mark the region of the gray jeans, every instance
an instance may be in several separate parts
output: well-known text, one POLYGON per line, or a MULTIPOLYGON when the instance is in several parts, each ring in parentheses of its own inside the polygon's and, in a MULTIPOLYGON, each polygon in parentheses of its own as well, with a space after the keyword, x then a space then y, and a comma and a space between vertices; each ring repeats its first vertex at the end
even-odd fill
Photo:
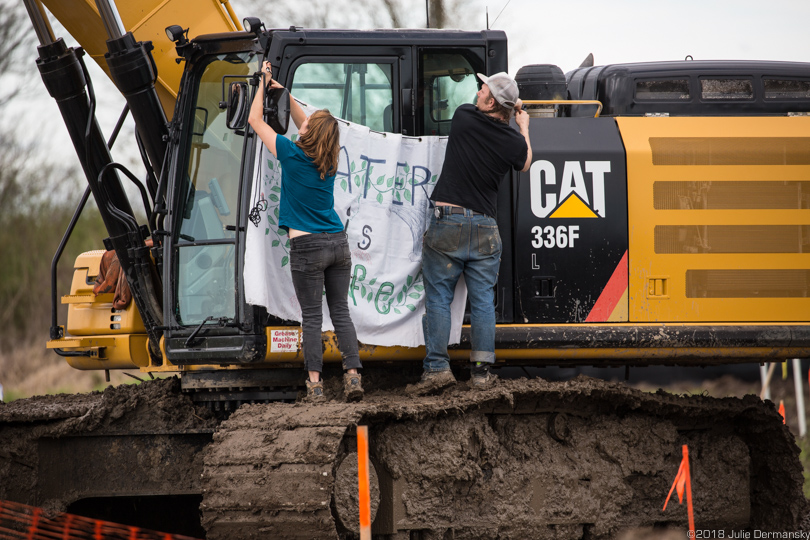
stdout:
POLYGON ((331 320, 334 326, 339 348, 343 356, 343 366, 344 370, 361 368, 356 333, 348 308, 348 293, 351 270, 351 256, 346 233, 313 233, 291 239, 290 257, 292 280, 302 312, 303 342, 303 350, 306 370, 322 372, 323 358, 322 333, 322 306, 324 290, 331 320))

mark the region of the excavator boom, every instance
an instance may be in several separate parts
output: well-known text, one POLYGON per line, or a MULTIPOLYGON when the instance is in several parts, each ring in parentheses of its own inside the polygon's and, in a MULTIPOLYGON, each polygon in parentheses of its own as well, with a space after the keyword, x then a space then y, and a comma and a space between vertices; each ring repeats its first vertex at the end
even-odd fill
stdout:
MULTIPOLYGON (((168 38, 165 32, 167 25, 178 24, 188 31, 188 39, 201 35, 243 30, 228 0, 155 0, 119 1, 117 6, 123 30, 132 32, 137 41, 151 41, 154 47, 152 54, 157 72, 156 89, 167 118, 171 118, 184 66, 178 62, 174 44, 168 38)), ((106 43, 109 32, 95 0, 41 0, 44 5, 99 66, 110 76, 110 71, 104 56, 108 51, 106 43)))

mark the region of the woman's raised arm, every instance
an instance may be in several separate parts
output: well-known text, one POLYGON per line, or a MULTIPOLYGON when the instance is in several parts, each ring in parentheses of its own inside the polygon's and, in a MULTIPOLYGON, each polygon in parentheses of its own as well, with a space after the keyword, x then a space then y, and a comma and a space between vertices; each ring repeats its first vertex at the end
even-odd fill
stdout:
MULTIPOLYGON (((273 155, 277 157, 276 142, 277 132, 265 122, 263 118, 264 108, 264 93, 268 78, 271 82, 271 88, 281 88, 282 86, 276 81, 272 79, 271 64, 265 61, 262 66, 262 82, 256 92, 250 110, 248 121, 254 131, 261 139, 273 155)), ((295 107, 303 114, 303 111, 298 104, 291 100, 295 107)), ((295 122, 295 116, 293 113, 293 118, 295 122)))

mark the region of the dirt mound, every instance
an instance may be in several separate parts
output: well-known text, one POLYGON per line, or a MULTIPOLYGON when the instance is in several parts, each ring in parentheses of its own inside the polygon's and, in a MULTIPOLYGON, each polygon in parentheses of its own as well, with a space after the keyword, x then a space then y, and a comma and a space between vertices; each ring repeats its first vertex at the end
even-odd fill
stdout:
MULTIPOLYGON (((55 464, 41 462, 42 441, 57 441, 72 437, 91 435, 95 437, 105 435, 213 430, 217 421, 204 409, 197 408, 188 396, 181 394, 179 379, 172 378, 144 382, 138 385, 125 385, 87 394, 45 396, 16 400, 10 403, 0 403, 0 499, 7 499, 27 504, 43 503, 38 495, 42 488, 38 480, 43 471, 53 469, 55 464)), ((74 494, 67 494, 64 500, 55 499, 47 502, 50 509, 63 511, 74 494)), ((122 467, 118 474, 127 474, 122 467)), ((98 468, 104 471, 104 464, 99 464, 98 468)), ((58 450, 58 442, 54 446, 58 450)))

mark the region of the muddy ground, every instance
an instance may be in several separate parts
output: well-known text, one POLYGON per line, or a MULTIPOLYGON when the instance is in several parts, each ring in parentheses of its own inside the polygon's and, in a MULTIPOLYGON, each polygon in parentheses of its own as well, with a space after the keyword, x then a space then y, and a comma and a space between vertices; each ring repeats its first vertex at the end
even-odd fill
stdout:
POLYGON ((685 507, 671 501, 665 515, 660 508, 680 463, 682 443, 691 447, 696 519, 701 526, 729 530, 792 530, 800 527, 808 506, 802 494, 802 472, 794 439, 772 406, 753 397, 722 399, 643 392, 618 384, 582 377, 566 382, 520 379, 502 381, 486 392, 471 392, 465 382, 439 396, 417 399, 404 395, 403 384, 366 377, 367 397, 361 404, 340 403, 337 382, 326 385, 333 402, 317 407, 295 404, 247 405, 222 422, 181 394, 176 380, 153 381, 87 394, 38 397, 0 405, 0 497, 61 511, 102 484, 166 493, 204 493, 203 520, 211 540, 267 537, 269 530, 278 538, 329 538, 353 536, 339 521, 347 511, 322 496, 342 489, 334 482, 345 475, 343 459, 352 452, 354 424, 370 424, 372 457, 382 490, 375 529, 394 538, 415 531, 423 538, 614 538, 635 527, 679 527, 685 523, 685 507), (86 448, 87 435, 104 442, 111 463, 117 453, 137 462, 130 467, 105 467, 96 456, 79 475, 60 470, 60 461, 81 468, 69 455, 69 448, 86 448), (119 447, 121 437, 150 437, 150 447, 135 454, 119 447), (174 441, 188 432, 207 438, 203 451, 174 441), (60 489, 52 477, 73 479, 75 489, 60 489), (188 456, 167 461, 160 458, 181 448, 188 456), (81 484, 86 476, 98 482, 81 484))

